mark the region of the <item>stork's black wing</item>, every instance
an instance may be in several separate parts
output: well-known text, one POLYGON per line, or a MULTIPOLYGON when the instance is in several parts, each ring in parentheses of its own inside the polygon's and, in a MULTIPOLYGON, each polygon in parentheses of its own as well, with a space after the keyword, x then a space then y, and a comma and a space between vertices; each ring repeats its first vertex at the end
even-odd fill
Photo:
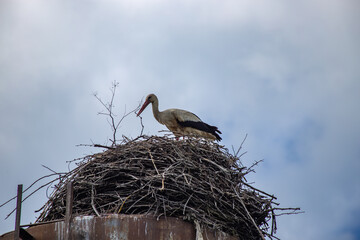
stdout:
POLYGON ((220 141, 222 138, 218 135, 221 134, 217 127, 209 125, 201 121, 181 121, 177 120, 178 124, 183 127, 189 127, 200 130, 201 131, 207 132, 215 136, 218 141, 220 141))

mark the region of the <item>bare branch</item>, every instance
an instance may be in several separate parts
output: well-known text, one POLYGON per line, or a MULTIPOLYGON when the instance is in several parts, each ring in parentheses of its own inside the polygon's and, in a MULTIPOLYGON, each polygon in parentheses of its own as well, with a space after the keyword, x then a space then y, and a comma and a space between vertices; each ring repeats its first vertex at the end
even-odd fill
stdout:
POLYGON ((112 147, 116 146, 117 142, 117 135, 118 129, 125 118, 129 116, 130 114, 135 112, 139 110, 141 106, 140 104, 134 109, 131 111, 127 112, 125 104, 124 112, 121 118, 117 120, 117 116, 118 115, 114 114, 114 107, 115 109, 114 101, 116 93, 117 87, 118 89, 119 83, 115 81, 114 81, 111 88, 110 89, 111 94, 110 101, 106 103, 95 93, 93 94, 94 96, 101 104, 105 109, 105 112, 98 112, 99 115, 103 115, 107 116, 107 121, 111 128, 112 133, 112 137, 113 138, 109 139, 112 147))
POLYGON ((143 134, 144 126, 142 121, 142 117, 140 116, 139 115, 140 121, 140 123, 142 128, 141 129, 140 136, 144 135, 143 134))

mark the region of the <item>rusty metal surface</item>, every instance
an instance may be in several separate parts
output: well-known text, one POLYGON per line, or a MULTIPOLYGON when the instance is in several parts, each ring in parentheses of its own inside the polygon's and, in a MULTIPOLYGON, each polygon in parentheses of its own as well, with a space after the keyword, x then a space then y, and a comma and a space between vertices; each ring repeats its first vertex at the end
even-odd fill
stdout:
MULTIPOLYGON (((103 239, 116 240, 138 240, 142 239, 155 240, 180 240, 184 239, 189 240, 196 240, 196 238, 206 240, 233 240, 237 239, 221 232, 205 229, 197 233, 194 224, 170 217, 157 219, 154 217, 143 215, 131 215, 113 214, 101 217, 89 216, 80 216, 74 217, 71 223, 71 232, 70 230, 71 239, 76 240, 80 239, 83 240, 103 239)), ((30 227, 26 230, 37 240, 50 240, 48 239, 60 240, 64 240, 64 230, 65 225, 62 220, 61 222, 52 223, 30 227)), ((13 240, 13 232, 0 236, 0 240, 13 240)))

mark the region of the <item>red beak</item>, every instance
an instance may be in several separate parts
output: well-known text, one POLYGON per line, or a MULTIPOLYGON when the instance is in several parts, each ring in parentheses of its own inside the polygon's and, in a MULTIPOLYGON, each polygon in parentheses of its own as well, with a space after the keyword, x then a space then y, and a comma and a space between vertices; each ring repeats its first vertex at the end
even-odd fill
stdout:
POLYGON ((138 117, 150 103, 150 101, 146 100, 139 111, 137 115, 138 117))

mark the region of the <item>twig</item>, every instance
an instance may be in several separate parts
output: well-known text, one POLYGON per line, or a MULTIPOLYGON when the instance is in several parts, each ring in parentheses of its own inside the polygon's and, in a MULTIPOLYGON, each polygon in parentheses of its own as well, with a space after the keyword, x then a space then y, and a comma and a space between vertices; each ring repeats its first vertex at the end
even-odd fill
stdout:
POLYGON ((225 172, 228 172, 228 170, 218 164, 217 164, 214 162, 206 158, 202 158, 202 160, 204 160, 214 165, 220 169, 225 172))
MULTIPOLYGON (((58 178, 55 179, 49 182, 44 184, 36 189, 21 201, 23 202, 27 199, 32 195, 44 187, 48 185, 53 183, 54 182, 58 180, 58 178)), ((6 217, 5 219, 9 218, 12 214, 13 213, 17 210, 16 209, 15 207, 6 217)))
POLYGON ((118 211, 118 213, 119 215, 126 201, 131 195, 130 195, 126 197, 122 203, 118 211))
POLYGON ((58 219, 56 220, 49 221, 43 222, 33 223, 21 225, 19 226, 22 228, 35 226, 47 224, 59 222, 64 220, 62 219, 58 219))
POLYGON ((110 149, 115 149, 115 147, 111 146, 107 146, 99 144, 94 144, 93 147, 96 147, 110 149))
POLYGON ((162 174, 162 187, 158 190, 162 190, 161 191, 165 189, 164 184, 165 178, 164 171, 162 174))
POLYGON ((247 168, 246 174, 251 173, 249 172, 254 172, 253 168, 259 164, 260 163, 264 161, 262 160, 257 160, 259 161, 255 161, 251 166, 247 168))
POLYGON ((238 194, 238 193, 234 188, 234 191, 238 196, 243 207, 246 212, 247 215, 252 222, 254 226, 257 230, 259 234, 262 239, 263 240, 265 240, 265 238, 262 232, 259 228, 255 222, 253 218, 246 207, 242 199, 238 194))
POLYGON ((107 111, 103 112, 99 112, 98 114, 100 115, 104 115, 108 117, 107 120, 111 128, 112 132, 112 138, 108 140, 112 141, 112 146, 114 146, 118 143, 116 138, 118 129, 122 121, 128 116, 132 113, 136 112, 140 107, 140 103, 135 109, 131 110, 133 111, 127 112, 126 108, 126 104, 125 107, 124 112, 122 116, 119 120, 115 119, 118 117, 114 114, 114 107, 115 109, 114 103, 114 99, 116 94, 116 90, 119 85, 119 83, 115 81, 114 81, 110 90, 111 92, 111 97, 110 101, 106 104, 95 92, 93 95, 101 104, 105 109, 107 111))
POLYGON ((91 205, 94 211, 99 218, 100 216, 100 215, 95 206, 94 201, 94 185, 92 185, 91 194, 91 205))
POLYGON ((155 162, 150 150, 148 148, 148 152, 149 154, 154 167, 158 175, 160 175, 160 174, 155 164, 155 162))
POLYGON ((300 211, 300 208, 273 208, 273 210, 289 211, 290 211, 292 212, 288 212, 276 214, 274 216, 290 215, 297 214, 305 213, 304 211, 300 211))
MULTIPOLYGON (((54 176, 55 175, 64 174, 66 173, 55 173, 53 174, 49 174, 39 178, 40 179, 35 180, 31 185, 24 190, 23 189, 23 193, 24 193, 28 190, 34 185, 38 182, 42 180, 43 179, 54 176)), ((1 203, 0 208, 7 204, 13 200, 16 199, 17 196, 15 196, 11 198, 2 204, 1 203)), ((56 180, 58 179, 57 177, 56 180)))
POLYGON ((185 214, 186 207, 188 203, 193 195, 194 194, 191 194, 184 205, 183 212, 184 216, 185 214))
POLYGON ((277 200, 277 198, 273 195, 272 195, 260 190, 261 189, 258 189, 249 184, 248 184, 245 182, 240 183, 243 184, 252 189, 263 194, 272 198, 273 199, 277 200))
POLYGON ((238 155, 240 151, 241 150, 244 143, 248 135, 249 134, 246 134, 237 151, 235 153, 235 150, 233 146, 232 147, 232 148, 234 155, 235 158, 240 158, 240 156, 244 155, 246 152, 242 154, 239 156, 238 155))
POLYGON ((144 135, 143 134, 144 127, 142 119, 142 116, 139 116, 140 120, 141 128, 140 136, 144 135))

